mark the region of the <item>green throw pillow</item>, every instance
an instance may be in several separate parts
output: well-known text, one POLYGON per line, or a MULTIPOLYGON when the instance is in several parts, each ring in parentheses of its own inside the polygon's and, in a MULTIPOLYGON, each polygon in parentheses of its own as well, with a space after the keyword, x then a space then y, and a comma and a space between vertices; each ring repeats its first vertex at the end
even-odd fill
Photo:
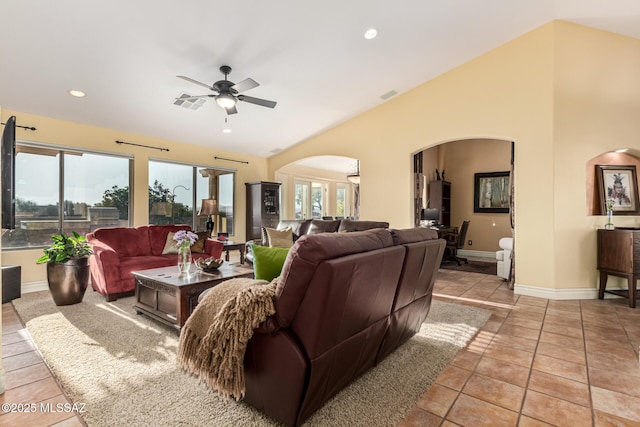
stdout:
POLYGON ((252 247, 254 272, 255 278, 271 282, 275 278, 279 276, 290 248, 267 247, 253 244, 252 247))

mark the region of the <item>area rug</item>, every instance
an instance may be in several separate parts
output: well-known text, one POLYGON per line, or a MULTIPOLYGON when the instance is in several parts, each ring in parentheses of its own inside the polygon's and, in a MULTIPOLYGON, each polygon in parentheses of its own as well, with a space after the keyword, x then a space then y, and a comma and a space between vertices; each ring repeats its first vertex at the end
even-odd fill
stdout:
MULTIPOLYGON (((176 351, 179 337, 177 332, 144 316, 134 314, 132 297, 108 303, 96 293, 88 290, 82 303, 60 307, 55 306, 48 292, 25 294, 13 304, 51 369, 72 401, 85 404, 86 413, 81 414, 89 427, 122 425, 133 426, 161 425, 166 426, 275 426, 279 424, 246 404, 234 401, 226 402, 176 366, 176 351)), ((486 321, 490 313, 483 309, 434 301, 428 318, 417 335, 373 369, 339 393, 304 424, 311 426, 387 426, 397 424, 435 380, 440 373, 486 321)))
POLYGON ((463 262, 460 266, 454 261, 443 261, 440 266, 441 269, 446 269, 451 270, 471 272, 493 275, 497 274, 497 262, 487 262, 471 260, 468 260, 468 264, 463 262))

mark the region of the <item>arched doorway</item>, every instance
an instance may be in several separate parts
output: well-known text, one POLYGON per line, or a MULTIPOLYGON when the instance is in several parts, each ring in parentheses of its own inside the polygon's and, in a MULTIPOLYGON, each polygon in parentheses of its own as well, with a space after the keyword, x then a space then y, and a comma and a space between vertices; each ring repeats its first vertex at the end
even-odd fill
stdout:
POLYGON ((275 172, 276 179, 282 183, 281 200, 281 219, 300 219, 359 218, 359 160, 342 156, 324 155, 301 159, 284 166, 275 172))
MULTIPOLYGON (((443 210, 443 200, 433 200, 432 197, 442 198, 443 191, 429 191, 445 181, 447 188, 446 215, 440 214, 440 220, 453 227, 461 225, 463 221, 469 220, 470 224, 463 248, 460 252, 465 255, 495 259, 495 252, 500 250, 499 242, 501 238, 514 236, 511 214, 515 209, 478 209, 475 198, 479 197, 476 185, 478 175, 487 174, 506 175, 508 187, 513 156, 511 140, 499 139, 478 138, 470 139, 450 140, 414 153, 414 220, 417 226, 420 222, 422 209, 433 207, 443 210)), ((510 205, 507 198, 506 203, 510 205)))

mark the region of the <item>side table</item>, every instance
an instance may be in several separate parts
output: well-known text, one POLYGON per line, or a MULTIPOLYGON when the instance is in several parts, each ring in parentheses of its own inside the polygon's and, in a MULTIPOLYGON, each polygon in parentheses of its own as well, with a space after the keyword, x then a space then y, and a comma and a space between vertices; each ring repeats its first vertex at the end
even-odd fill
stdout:
POLYGON ((597 251, 598 256, 597 261, 597 268, 600 273, 599 293, 598 298, 603 300, 605 292, 628 298, 630 308, 635 308, 636 304, 636 299, 639 297, 637 289, 637 282, 640 278, 640 229, 631 227, 628 228, 622 227, 617 228, 613 230, 605 230, 601 229, 597 230, 597 242, 598 246, 597 251), (609 275, 620 277, 627 279, 628 290, 606 290, 607 279, 609 275))
POLYGON ((245 258, 245 242, 236 242, 226 240, 228 241, 221 241, 224 245, 223 251, 225 252, 225 261, 229 262, 229 251, 234 250, 238 250, 240 253, 240 264, 244 264, 245 258))

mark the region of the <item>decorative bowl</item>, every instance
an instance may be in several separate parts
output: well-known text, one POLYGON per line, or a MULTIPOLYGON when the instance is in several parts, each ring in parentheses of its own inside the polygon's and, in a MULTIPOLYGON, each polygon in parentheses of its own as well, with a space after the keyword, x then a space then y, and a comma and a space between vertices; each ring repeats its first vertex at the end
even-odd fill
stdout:
POLYGON ((198 268, 201 268, 203 271, 208 272, 216 271, 224 262, 223 258, 215 259, 212 257, 204 259, 202 258, 197 259, 195 262, 198 268))

